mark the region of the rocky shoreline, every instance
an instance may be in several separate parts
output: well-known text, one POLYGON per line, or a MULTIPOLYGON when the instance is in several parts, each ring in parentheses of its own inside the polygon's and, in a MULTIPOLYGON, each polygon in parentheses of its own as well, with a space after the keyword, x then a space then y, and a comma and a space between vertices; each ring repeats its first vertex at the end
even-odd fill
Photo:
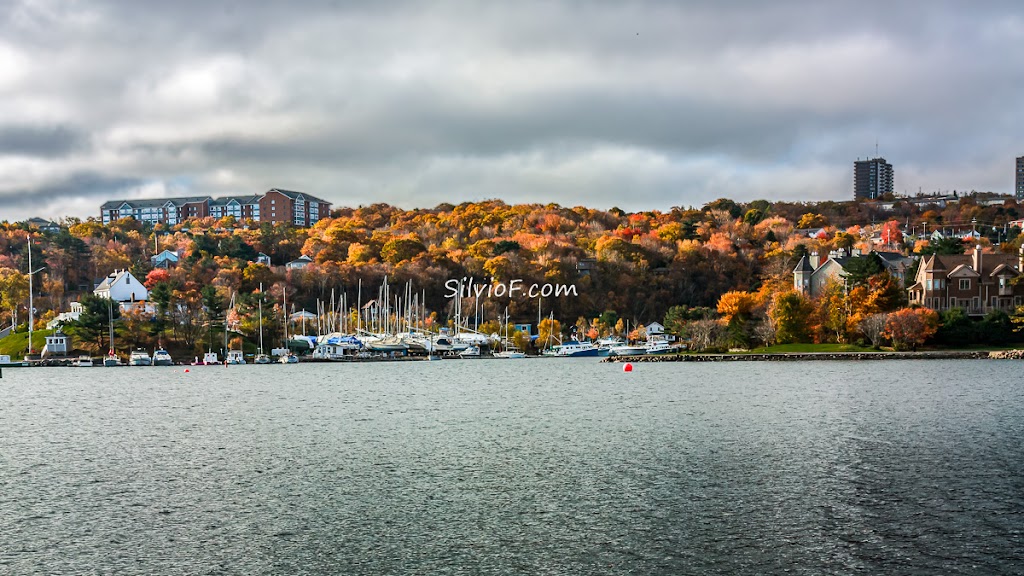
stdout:
POLYGON ((615 356, 604 358, 603 362, 717 362, 730 361, 838 361, 877 360, 914 360, 977 359, 1024 359, 1024 350, 1006 350, 1002 351, 933 351, 911 352, 861 352, 793 353, 731 354, 678 354, 627 356, 615 356))

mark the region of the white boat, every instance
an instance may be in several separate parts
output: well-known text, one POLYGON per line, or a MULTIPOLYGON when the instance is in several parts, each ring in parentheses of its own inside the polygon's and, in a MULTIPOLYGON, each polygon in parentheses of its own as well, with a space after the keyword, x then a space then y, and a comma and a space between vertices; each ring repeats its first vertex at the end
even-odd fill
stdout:
POLYGON ((293 353, 289 353, 279 357, 278 362, 282 364, 294 364, 299 362, 298 356, 293 353))
POLYGON ((129 366, 150 366, 152 363, 151 358, 145 350, 136 350, 131 353, 129 359, 129 366))
POLYGON ((242 365, 246 364, 242 350, 229 350, 226 361, 227 364, 232 365, 242 365))
POLYGON ((202 361, 196 358, 192 365, 215 365, 219 364, 218 356, 217 353, 211 351, 204 354, 202 361))
POLYGON ((647 354, 647 347, 644 345, 633 345, 623 344, 625 345, 616 346, 609 348, 609 356, 620 356, 643 355, 647 354))
POLYGON ((76 367, 93 367, 93 361, 91 357, 87 356, 81 356, 73 361, 72 365, 76 367))
POLYGON ((254 363, 257 364, 272 364, 272 359, 268 354, 260 353, 255 356, 254 363))
POLYGON ((160 348, 155 350, 154 354, 152 358, 152 365, 157 366, 169 366, 173 365, 173 359, 165 349, 160 348))
POLYGON ((646 354, 654 355, 661 354, 667 354, 675 352, 677 350, 666 341, 662 340, 649 341, 646 347, 646 354))
POLYGON ((599 356, 600 349, 592 342, 585 342, 571 341, 556 347, 553 355, 557 357, 594 357, 599 356))
POLYGON ((103 367, 116 367, 122 365, 120 358, 115 354, 112 353, 103 359, 103 367))
POLYGON ((0 367, 29 367, 29 361, 12 361, 9 355, 0 355, 0 367))
POLYGON ((466 359, 475 359, 481 357, 481 350, 479 346, 474 345, 470 345, 464 350, 459 353, 459 357, 466 359))
POLYGON ((121 366, 121 362, 115 351, 114 340, 114 334, 112 312, 112 301, 108 300, 108 321, 109 331, 110 347, 108 355, 103 359, 102 363, 104 367, 114 367, 121 366))

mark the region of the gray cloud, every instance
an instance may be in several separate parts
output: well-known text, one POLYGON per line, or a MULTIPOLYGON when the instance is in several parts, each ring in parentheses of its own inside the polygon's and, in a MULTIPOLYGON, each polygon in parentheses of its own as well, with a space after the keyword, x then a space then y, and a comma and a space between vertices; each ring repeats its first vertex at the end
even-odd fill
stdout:
POLYGON ((340 204, 386 201, 409 207, 492 197, 642 209, 703 203, 714 198, 844 199, 850 196, 852 161, 879 151, 896 165, 898 190, 975 189, 1008 192, 1024 122, 1018 94, 1024 82, 1024 22, 1014 1, 966 6, 959 2, 845 3, 784 0, 773 2, 650 1, 634 3, 527 2, 505 4, 311 1, 269 5, 234 2, 51 2, 15 2, 0 17, 0 220, 24 217, 49 209, 90 216, 99 200, 120 195, 254 192, 274 186, 301 188, 340 204))

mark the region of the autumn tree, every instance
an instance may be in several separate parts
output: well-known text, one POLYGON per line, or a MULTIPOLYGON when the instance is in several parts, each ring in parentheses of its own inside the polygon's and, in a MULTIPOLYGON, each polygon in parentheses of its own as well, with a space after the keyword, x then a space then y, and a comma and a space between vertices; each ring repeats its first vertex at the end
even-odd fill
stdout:
POLYGON ((859 330, 871 344, 875 349, 879 348, 883 340, 883 336, 886 326, 888 318, 888 314, 884 313, 876 313, 867 316, 862 319, 859 324, 859 330))
POLYGON ((894 349, 899 350, 915 349, 936 333, 939 324, 937 313, 931 309, 923 308, 904 308, 888 315, 883 335, 891 341, 894 349))
POLYGON ((12 268, 0 268, 0 310, 11 311, 11 318, 15 320, 17 315, 16 311, 19 306, 27 306, 29 287, 28 276, 12 268))
POLYGON ((789 291, 774 298, 768 311, 768 316, 775 328, 774 333, 775 341, 780 344, 807 342, 809 338, 808 332, 809 322, 813 307, 804 295, 795 291, 789 291))

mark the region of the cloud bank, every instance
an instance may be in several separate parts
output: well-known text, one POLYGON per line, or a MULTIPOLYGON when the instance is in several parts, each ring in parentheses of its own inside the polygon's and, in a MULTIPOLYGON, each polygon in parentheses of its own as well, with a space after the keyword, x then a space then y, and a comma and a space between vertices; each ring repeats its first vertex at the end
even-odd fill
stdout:
POLYGON ((718 197, 806 200, 846 199, 852 196, 852 160, 879 152, 895 165, 897 191, 971 190, 1012 191, 1013 157, 1024 154, 1024 110, 1018 99, 1024 80, 1024 23, 1015 2, 866 2, 859 4, 786 0, 775 2, 520 2, 512 3, 299 1, 273 7, 240 2, 89 2, 25 0, 0 13, 0 219, 96 215, 103 199, 160 195, 253 193, 276 187, 304 190, 342 206, 382 201, 410 207, 488 198, 641 209, 701 204, 718 197))

